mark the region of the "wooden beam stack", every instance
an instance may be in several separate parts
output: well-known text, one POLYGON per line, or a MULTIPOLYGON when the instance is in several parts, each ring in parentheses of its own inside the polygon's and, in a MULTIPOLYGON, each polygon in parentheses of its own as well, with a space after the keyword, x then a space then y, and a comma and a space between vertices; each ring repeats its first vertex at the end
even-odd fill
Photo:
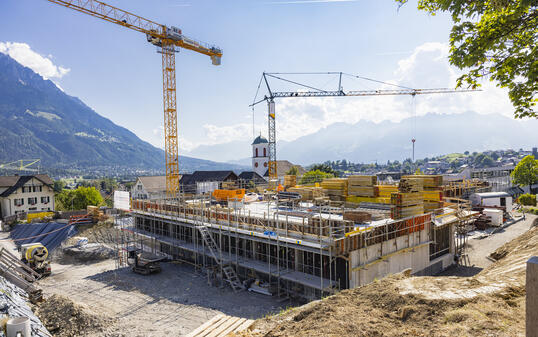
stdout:
POLYGON ((402 177, 398 186, 398 192, 391 193, 391 204, 393 205, 391 209, 391 217, 394 219, 399 219, 424 214, 423 180, 414 178, 414 176, 409 177, 402 177))
POLYGON ((351 196, 370 197, 374 198, 379 196, 379 190, 377 186, 377 176, 357 175, 352 175, 348 177, 348 195, 351 196))
POLYGON ((332 201, 345 201, 348 194, 348 180, 345 178, 331 178, 325 180, 321 182, 321 186, 323 189, 324 194, 328 196, 332 201))
POLYGON ((442 195, 443 197, 443 179, 442 175, 411 175, 409 176, 403 176, 402 179, 418 179, 422 181, 424 197, 424 212, 432 212, 441 209, 444 205, 442 195))
POLYGON ((287 188, 291 187, 295 187, 297 183, 297 176, 295 175, 285 175, 284 178, 284 187, 287 188))

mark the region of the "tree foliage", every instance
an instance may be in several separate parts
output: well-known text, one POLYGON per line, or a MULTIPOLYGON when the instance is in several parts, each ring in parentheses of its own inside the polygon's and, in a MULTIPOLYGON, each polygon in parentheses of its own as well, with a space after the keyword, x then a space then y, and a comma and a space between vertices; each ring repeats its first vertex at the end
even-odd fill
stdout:
POLYGON ((331 165, 327 163, 322 163, 324 164, 315 164, 311 166, 309 171, 319 171, 324 172, 330 174, 334 176, 338 176, 337 172, 335 171, 331 165))
POLYGON ((295 175, 295 177, 298 173, 298 168, 296 166, 292 166, 286 173, 286 175, 295 175))
POLYGON ((75 190, 64 190, 56 195, 56 206, 57 210, 63 211, 68 210, 77 210, 86 209, 90 205, 96 206, 100 205, 103 201, 101 194, 93 187, 79 187, 75 190))
POLYGON ((519 186, 529 186, 538 183, 538 160, 535 160, 532 155, 528 155, 521 160, 516 166, 514 170, 511 174, 512 179, 513 183, 519 186))
MULTIPOLYGON (((509 97, 515 109, 514 114, 516 118, 529 117, 538 117, 535 107, 537 102, 538 78, 538 2, 534 0, 419 0, 418 8, 434 15, 439 12, 450 12, 454 23, 450 36, 450 64, 467 71, 457 81, 457 87, 464 85, 475 89, 480 86, 478 82, 485 77, 496 82, 497 86, 509 89, 509 97)), ((401 4, 408 0, 395 0, 401 4)))
POLYGON ((320 170, 313 170, 306 172, 301 178, 300 185, 309 184, 319 183, 325 179, 334 177, 334 175, 320 170))

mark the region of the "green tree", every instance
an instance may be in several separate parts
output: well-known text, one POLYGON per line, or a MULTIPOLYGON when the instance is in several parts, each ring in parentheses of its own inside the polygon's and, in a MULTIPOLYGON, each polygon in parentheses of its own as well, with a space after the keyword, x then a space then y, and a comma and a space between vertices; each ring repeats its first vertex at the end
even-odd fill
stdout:
POLYGON ((480 153, 479 155, 478 153, 474 159, 474 166, 480 168, 490 167, 494 166, 495 162, 491 157, 483 153, 480 153))
POLYGON ((334 175, 320 170, 313 170, 306 172, 301 178, 300 183, 301 185, 318 183, 324 180, 325 179, 334 177, 334 175))
POLYGON ((337 172, 334 170, 332 166, 326 163, 322 164, 315 164, 311 166, 309 171, 316 171, 318 170, 323 172, 328 173, 334 176, 337 176, 337 172))
POLYGON ((55 180, 54 182, 53 189, 55 193, 59 193, 63 190, 65 186, 65 182, 61 180, 55 180))
POLYGON ((298 170, 296 166, 292 166, 286 173, 286 175, 295 175, 295 177, 298 173, 298 170))
POLYGON ((511 174, 512 179, 513 183, 519 186, 529 186, 538 183, 538 160, 535 160, 532 155, 528 155, 521 160, 516 166, 514 170, 511 174))
POLYGON ((86 209, 90 205, 96 206, 100 205, 103 201, 103 199, 99 192, 93 187, 79 187, 75 190, 64 190, 56 195, 56 206, 57 210, 63 211, 68 210, 75 210, 86 209))
MULTIPOLYGON (((451 64, 467 72, 457 79, 457 87, 464 85, 475 89, 480 86, 479 82, 481 78, 487 77, 499 87, 508 88, 509 92, 509 97, 515 109, 514 114, 516 118, 529 117, 538 117, 535 107, 537 101, 538 83, 538 2, 534 0, 418 0, 418 9, 426 11, 434 15, 440 12, 447 12, 451 14, 454 24, 450 35, 450 54, 449 59, 451 64)), ((408 0, 396 0, 401 5, 408 0)))

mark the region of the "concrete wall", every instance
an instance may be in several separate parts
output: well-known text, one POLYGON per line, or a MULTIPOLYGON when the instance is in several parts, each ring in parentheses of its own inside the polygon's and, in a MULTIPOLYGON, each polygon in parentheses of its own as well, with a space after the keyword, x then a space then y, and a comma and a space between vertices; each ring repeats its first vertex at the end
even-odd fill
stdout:
POLYGON ((403 236, 350 252, 350 288, 354 288, 366 284, 390 274, 398 273, 408 268, 412 268, 413 273, 423 270, 429 266, 429 227, 419 232, 413 233, 408 236, 403 236))
POLYGON ((538 337, 538 256, 533 256, 527 261, 526 276, 526 337, 538 337))

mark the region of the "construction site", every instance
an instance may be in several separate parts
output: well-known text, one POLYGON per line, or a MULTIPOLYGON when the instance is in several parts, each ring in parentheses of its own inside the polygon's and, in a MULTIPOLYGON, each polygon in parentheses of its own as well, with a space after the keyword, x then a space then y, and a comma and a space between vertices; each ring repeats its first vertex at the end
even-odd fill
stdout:
MULTIPOLYGON (((177 27, 163 25, 99 1, 49 0, 53 4, 141 33, 160 52, 163 74, 165 176, 146 177, 146 186, 140 176, 131 190, 115 190, 112 208, 93 203, 84 209, 60 212, 54 210, 54 182, 46 175, 7 177, 1 188, 2 202, 10 207, 13 193, 43 193, 28 199, 28 209, 4 216, 0 236, 0 337, 59 336, 398 336, 522 336, 525 331, 538 331, 525 316, 525 262, 537 253, 536 216, 517 213, 517 196, 493 189, 487 181, 479 179, 447 179, 442 175, 426 175, 415 169, 383 181, 376 175, 352 174, 311 176, 303 169, 277 159, 276 100, 317 97, 378 96, 448 94, 477 91, 451 88, 415 89, 339 72, 323 73, 337 77, 338 86, 328 91, 284 78, 286 73, 263 73, 251 107, 267 103, 267 138, 257 136, 252 144, 252 172, 212 171, 179 172, 175 53, 184 48, 209 57, 213 65, 220 65, 223 50, 188 37, 177 27), (346 77, 384 84, 382 90, 344 90, 342 82, 346 77), (301 89, 274 90, 270 79, 298 85, 301 89), (37 211, 38 196, 47 207, 37 211), (267 95, 258 94, 264 83, 267 95), (152 186, 162 179, 162 189, 152 186), (282 173, 283 162, 291 165, 282 173)), ((411 164, 415 162, 415 136, 411 140, 411 164)), ((24 199, 13 199, 14 207, 24 207, 24 199)))

